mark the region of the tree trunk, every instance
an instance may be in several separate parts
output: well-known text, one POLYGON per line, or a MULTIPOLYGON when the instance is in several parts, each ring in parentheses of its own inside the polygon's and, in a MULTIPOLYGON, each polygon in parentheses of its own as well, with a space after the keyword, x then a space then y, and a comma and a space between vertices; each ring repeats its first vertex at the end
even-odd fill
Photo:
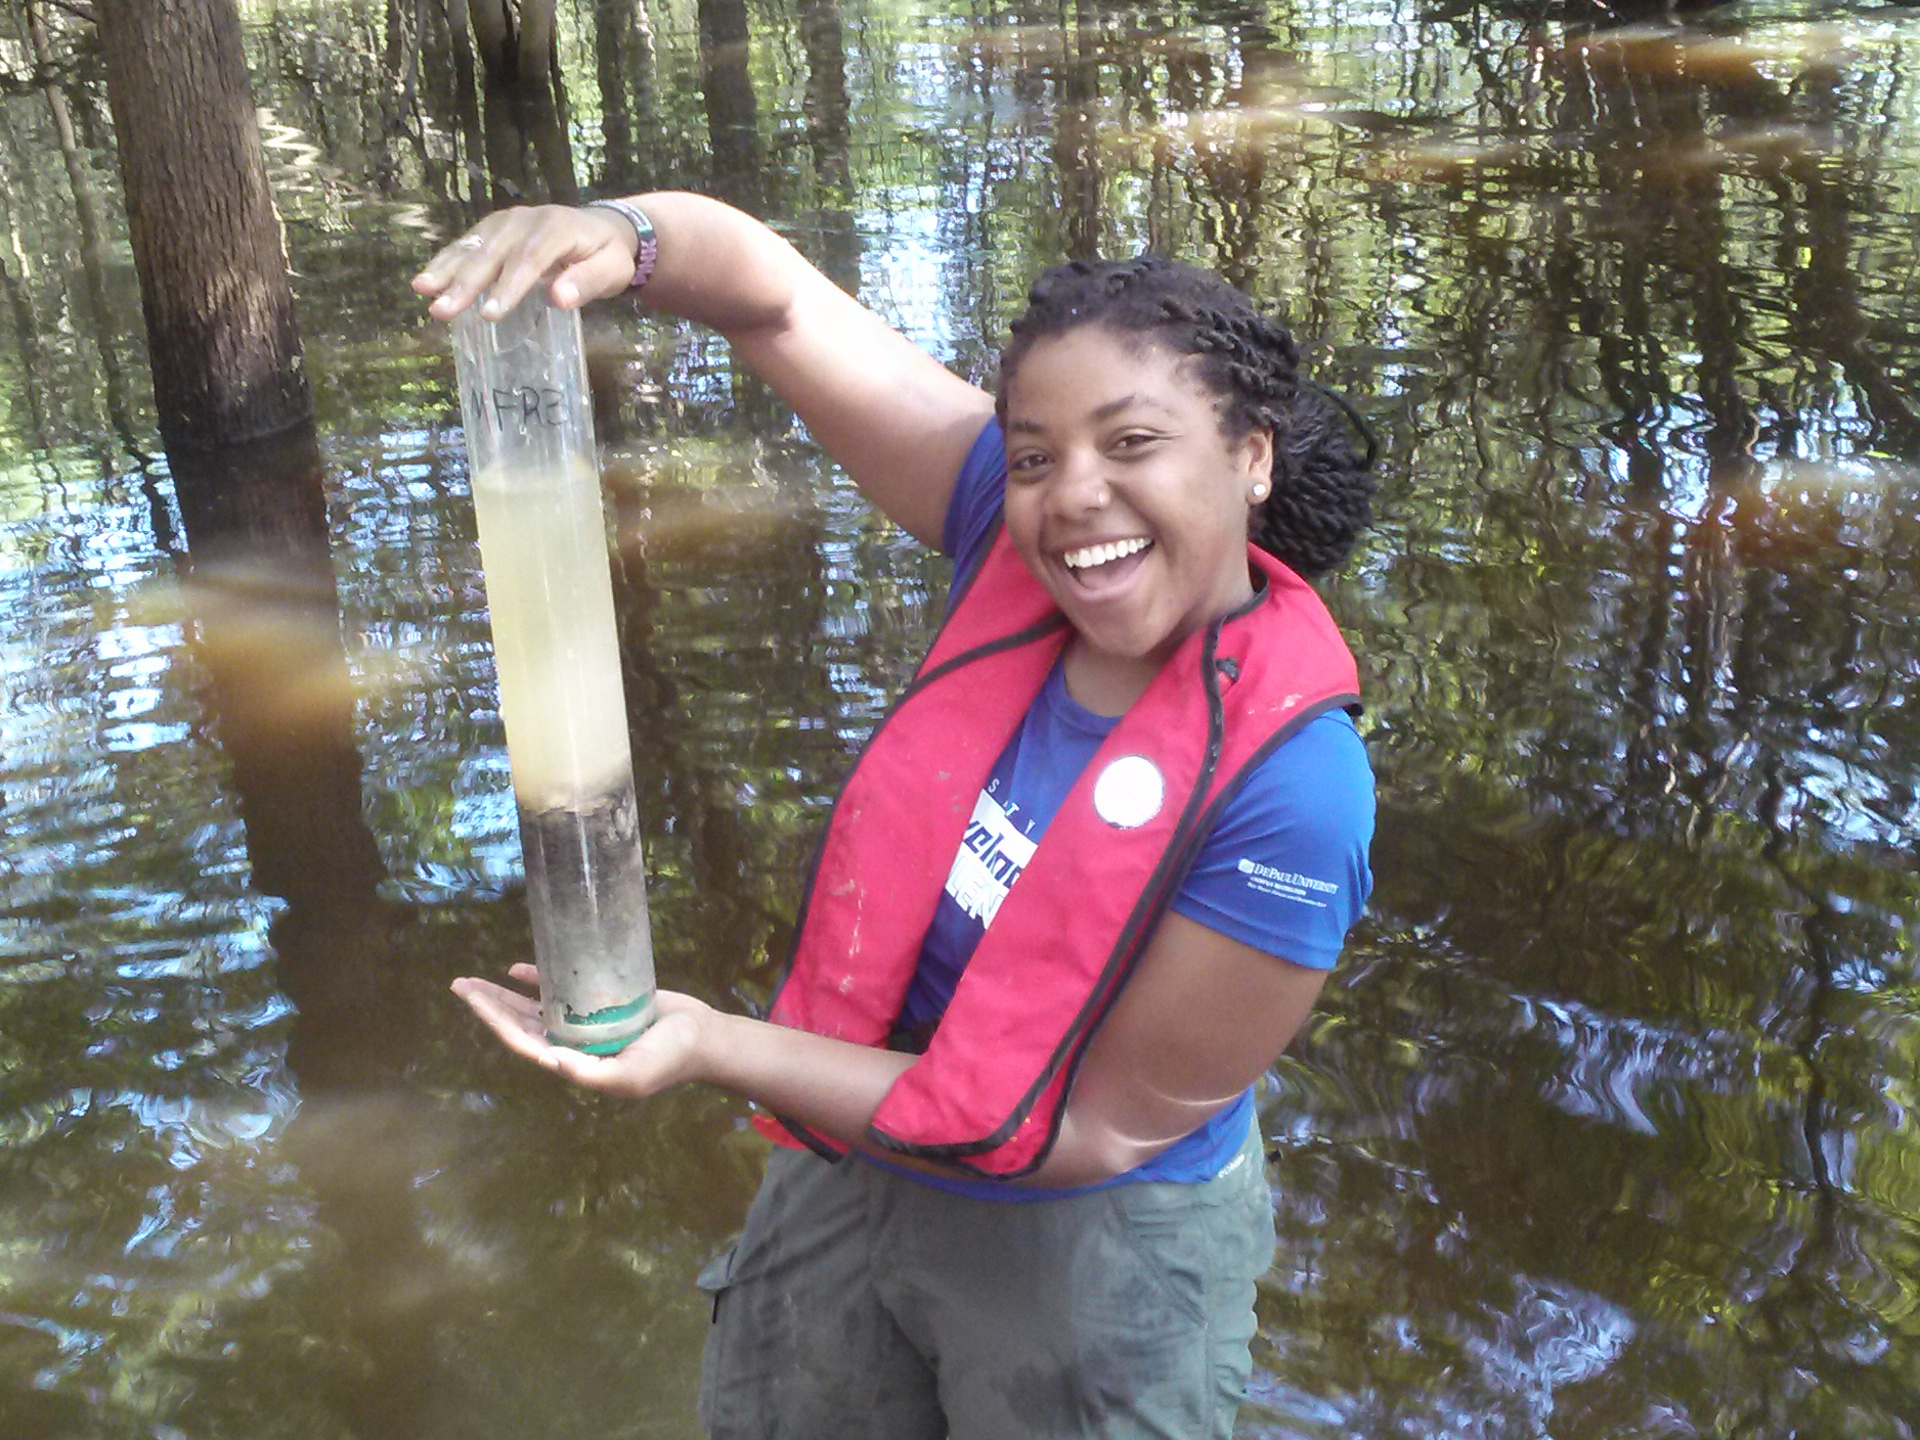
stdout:
POLYGON ((1058 69, 1058 105, 1053 154, 1059 192, 1062 252, 1070 259, 1096 259, 1105 252, 1104 187, 1098 129, 1102 52, 1095 13, 1082 1, 1073 5, 1071 20, 1064 0, 1058 13, 1063 56, 1058 69))
POLYGON ((803 107, 814 161, 815 183, 821 239, 818 260, 822 271, 849 294, 859 294, 861 243, 854 212, 854 189, 851 160, 851 117, 845 70, 845 40, 839 0, 809 0, 799 22, 808 62, 803 107))
POLYGON ((628 43, 637 33, 635 0, 597 0, 594 8, 596 73, 602 117, 603 157, 600 183, 607 193, 625 194, 645 187, 636 182, 637 170, 633 156, 628 43))
POLYGON ((578 199, 566 119, 566 103, 559 70, 553 0, 522 0, 514 7, 505 0, 455 0, 466 5, 473 40, 485 75, 487 164, 494 183, 494 204, 553 202, 572 205, 578 199))
POLYGON ((141 288, 160 430, 168 448, 219 446, 281 432, 311 414, 279 220, 270 194, 233 0, 98 0, 97 13, 135 261, 141 288))
POLYGON ((519 71, 525 77, 544 73, 557 86, 559 79, 557 63, 557 30, 554 0, 520 0, 518 10, 519 20, 517 42, 519 71))
POLYGON ((756 99, 750 68, 750 34, 746 0, 697 0, 702 90, 707 114, 715 195, 752 214, 764 211, 762 185, 766 168, 760 152, 756 99))
POLYGON ((468 0, 447 0, 446 12, 453 63, 455 92, 465 166, 469 179, 469 201, 477 207, 481 198, 471 178, 480 174, 479 167, 487 154, 480 109, 479 91, 470 41, 475 43, 471 30, 468 0))

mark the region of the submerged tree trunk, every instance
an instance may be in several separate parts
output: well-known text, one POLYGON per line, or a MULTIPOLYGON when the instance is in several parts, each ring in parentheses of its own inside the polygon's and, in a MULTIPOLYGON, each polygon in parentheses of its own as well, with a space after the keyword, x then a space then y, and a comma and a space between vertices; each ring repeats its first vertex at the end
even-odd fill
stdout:
POLYGON ((304 424, 251 444, 169 452, 168 458, 187 541, 183 586, 198 631, 198 659, 208 675, 209 718, 230 762, 256 890, 324 911, 371 902, 385 868, 362 812, 362 764, 354 733, 355 689, 342 638, 340 609, 327 528, 323 458, 313 426, 304 424))
POLYGON ((487 157, 497 203, 550 200, 571 205, 579 198, 567 128, 566 99, 559 68, 553 0, 456 0, 465 5, 472 37, 485 76, 487 157))
POLYGON ((98 0, 97 13, 135 261, 142 293, 159 424, 168 448, 222 446, 279 432, 308 418, 311 410, 279 221, 270 194, 233 0, 98 0))

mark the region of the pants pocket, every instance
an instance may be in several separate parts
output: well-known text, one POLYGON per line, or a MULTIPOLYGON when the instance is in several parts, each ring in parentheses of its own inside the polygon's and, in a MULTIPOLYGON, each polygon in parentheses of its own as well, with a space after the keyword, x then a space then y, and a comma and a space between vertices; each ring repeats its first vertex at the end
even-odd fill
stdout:
POLYGON ((710 1327, 703 1349, 700 1384, 696 1402, 696 1417, 704 1433, 713 1434, 716 1422, 716 1402, 725 1372, 721 1310, 727 1294, 734 1282, 738 1248, 737 1240, 707 1263, 695 1278, 696 1289, 710 1299, 710 1327))
POLYGON ((697 1290, 711 1299, 710 1322, 717 1322, 722 1298, 733 1283, 738 1251, 737 1240, 707 1263, 696 1277, 694 1283, 697 1290))

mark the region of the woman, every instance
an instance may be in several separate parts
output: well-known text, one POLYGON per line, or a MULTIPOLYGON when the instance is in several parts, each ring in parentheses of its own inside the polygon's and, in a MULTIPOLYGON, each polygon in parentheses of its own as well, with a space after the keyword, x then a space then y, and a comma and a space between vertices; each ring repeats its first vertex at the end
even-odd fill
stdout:
POLYGON ((538 283, 564 308, 636 287, 648 306, 715 327, 892 521, 955 557, 954 600, 931 656, 861 758, 835 809, 808 894, 792 969, 766 1022, 662 991, 658 1024, 619 1057, 591 1058, 547 1043, 530 996, 477 978, 453 986, 509 1048, 582 1086, 637 1098, 697 1079, 754 1101, 777 1148, 739 1243, 701 1279, 716 1301, 702 1380, 701 1421, 719 1436, 1228 1436, 1249 1373, 1255 1280, 1270 1264, 1274 1230, 1250 1088, 1304 1021, 1370 888, 1371 776, 1347 711, 1357 703, 1354 665, 1320 603, 1294 573, 1330 569, 1366 522, 1369 481, 1343 405, 1298 380, 1292 340, 1217 279, 1161 261, 1066 266, 1043 277, 1003 356, 997 397, 954 376, 829 282, 757 221, 699 196, 661 193, 607 206, 502 211, 435 257, 414 283, 443 320, 485 295, 499 315, 538 283))

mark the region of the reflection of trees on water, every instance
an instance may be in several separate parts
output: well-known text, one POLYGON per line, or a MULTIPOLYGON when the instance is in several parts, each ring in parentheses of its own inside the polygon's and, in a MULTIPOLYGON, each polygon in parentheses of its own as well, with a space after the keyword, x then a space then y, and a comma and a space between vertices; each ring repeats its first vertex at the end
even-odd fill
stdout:
MULTIPOLYGON (((1911 1374, 1861 1371, 1836 1351, 1838 1332, 1900 1334, 1900 1306, 1879 1266, 1903 1250, 1901 1208, 1863 1202, 1861 1158, 1836 1173, 1828 1157, 1889 1145, 1883 1114, 1834 1101, 1834 1083, 1901 1069, 1909 1042, 1860 1044, 1837 1066, 1836 968, 1896 952, 1906 902, 1891 902, 1881 844, 1911 820, 1910 785, 1876 826, 1870 797, 1825 788, 1834 765, 1882 774, 1896 709, 1861 727, 1861 672, 1898 651, 1891 618, 1911 598, 1912 504, 1867 468, 1798 494, 1782 458, 1909 451, 1872 397, 1874 371, 1840 363, 1804 279, 1817 265, 1797 233, 1824 234, 1837 314, 1851 312, 1884 181, 1864 145, 1775 161, 1714 148, 1769 126, 1838 126, 1819 81, 1783 96, 1577 63, 1556 128, 1592 139, 1541 176, 1490 167, 1463 180, 1470 204, 1506 182, 1559 207, 1565 239, 1484 288, 1504 305, 1448 330, 1448 349, 1476 393, 1495 387, 1533 422, 1481 437, 1475 461, 1489 486, 1478 568, 1482 584, 1502 584, 1490 561, 1542 565, 1552 581, 1465 599, 1471 576, 1424 577, 1435 597, 1507 618, 1441 650, 1443 674, 1478 688, 1394 714, 1388 776, 1409 797, 1428 781, 1474 800, 1419 859, 1395 850, 1434 821, 1401 812, 1383 833, 1381 921, 1390 956, 1473 980, 1470 991, 1425 1004, 1414 971, 1393 968, 1380 1015, 1486 1008, 1498 1019, 1425 1033, 1429 1065, 1416 1106, 1437 1197, 1537 1273, 1571 1277, 1606 1299, 1658 1316, 1672 1305, 1643 1287, 1749 1297, 1711 1346, 1734 1378, 1690 1381, 1706 1394, 1781 1393, 1781 1371, 1803 1363, 1892 1400, 1911 1374), (1666 1231, 1627 1236, 1618 1201, 1640 1174, 1685 1172, 1736 1154, 1785 1184, 1781 1201, 1761 1186, 1699 1187, 1666 1231), (1672 1117, 1655 1112, 1660 1155, 1629 1110, 1599 1129, 1564 1124, 1462 1160, 1457 1139, 1490 1127, 1526 1131, 1532 1105, 1607 1118, 1613 1092, 1676 1106, 1707 1144, 1671 1139, 1672 1117), (1501 451, 1545 437, 1552 486, 1515 493, 1501 451), (1550 1064, 1513 1063, 1552 1032, 1541 1013, 1585 1013, 1550 1064), (1477 1200, 1504 1181, 1525 1196, 1523 1229, 1477 1200), (1687 1038, 1717 1060, 1687 1087, 1678 1048, 1687 1038), (1453 883, 1416 897, 1404 883, 1427 869, 1453 883), (1499 728, 1462 734, 1460 709, 1482 710, 1499 728), (1458 755, 1478 756, 1485 778, 1459 788, 1458 755), (1561 1163, 1519 1175, 1510 1157, 1546 1153, 1561 1163), (1462 1070, 1492 1079, 1492 1095, 1468 1100, 1462 1070), (1524 1096, 1527 1073, 1576 1091, 1524 1096), (1837 370, 1861 377, 1838 391, 1806 381, 1837 370), (1532 368, 1516 368, 1510 336, 1530 337, 1532 368), (1613 413, 1587 403, 1588 365, 1613 413), (1785 1316, 1815 1321, 1821 1340, 1794 1334, 1785 1316), (1483 849, 1507 875, 1465 865, 1483 849), (1531 590, 1549 608, 1544 623, 1521 600, 1531 590), (1742 1236, 1717 1254, 1709 1236, 1742 1236), (1533 914, 1517 934, 1502 917, 1533 914)), ((1886 293, 1874 297, 1884 343, 1911 350, 1913 323, 1890 325, 1886 293)), ((1694 1345, 1664 1335, 1644 1343, 1671 1366, 1694 1345)), ((1396 520, 1415 536, 1414 499, 1396 520)))
POLYGON ((9 181, 0 208, 9 250, 0 263, 19 361, 14 395, 26 411, 25 423, 12 426, 42 453, 74 444, 85 449, 105 473, 116 465, 112 435, 136 458, 148 447, 138 440, 151 421, 138 413, 136 395, 130 394, 122 354, 126 293, 110 295, 105 237, 114 217, 102 218, 96 194, 103 182, 85 152, 101 127, 91 116, 98 92, 75 82, 38 14, 18 16, 23 48, 35 55, 47 133, 19 106, 9 104, 0 116, 0 152, 9 181), (40 158, 50 151, 60 154, 67 189, 61 194, 40 158), (83 338, 78 321, 98 363, 85 360, 74 343, 83 338), (69 254, 47 253, 49 241, 63 246, 77 240, 69 254), (77 278, 79 305, 72 306, 68 280, 77 278))
MULTIPOLYGON (((1866 400, 1874 428, 1863 437, 1868 446, 1907 456, 1920 452, 1920 415, 1911 386, 1894 377, 1913 373, 1910 365, 1895 367, 1874 333, 1876 322, 1862 293, 1863 272, 1855 239, 1856 217, 1874 212, 1873 196, 1890 200, 1898 178, 1890 173, 1884 146, 1900 90, 1899 77, 1889 77, 1874 113, 1848 123, 1859 102, 1842 93, 1833 74, 1810 76, 1803 90, 1810 126, 1846 137, 1845 153, 1860 157, 1853 167, 1835 167, 1811 151, 1787 155, 1771 182, 1786 222, 1777 255, 1792 278, 1789 338, 1793 351, 1809 360, 1837 366, 1856 395, 1866 400)), ((1805 366, 1795 395, 1779 396, 1777 424, 1794 427, 1807 400, 1837 406, 1847 398, 1830 390, 1822 397, 1813 366, 1805 366)), ((1896 285, 1909 291, 1914 268, 1910 262, 1896 285)), ((1884 287, 1870 299, 1882 302, 1888 294, 1884 287)))
POLYGON ((838 0, 808 0, 798 22, 807 65, 803 107, 813 167, 815 218, 820 231, 818 264, 825 274, 850 293, 860 293, 860 238, 853 206, 856 198, 849 94, 846 75, 846 39, 838 0))
MULTIPOLYGON (((1696 52, 1688 33, 1570 31, 1521 6, 1387 7, 1197 5, 1190 28, 1138 3, 969 11, 933 37, 884 11, 813 0, 779 9, 595 3, 553 103, 599 101, 599 124, 575 130, 569 173, 597 188, 692 182, 751 200, 842 283, 927 306, 923 324, 977 373, 1031 272, 1066 255, 1152 246, 1209 260, 1275 303, 1391 441, 1383 526, 1335 597, 1371 667, 1374 754, 1384 782, 1377 905, 1342 985, 1271 1110, 1287 1247, 1262 1300, 1270 1407, 1362 1433, 1437 1433, 1459 1415, 1555 1435, 1636 1433, 1678 1413, 1697 1429, 1837 1429, 1848 1398, 1895 1417, 1914 1386, 1911 1304, 1899 1276, 1920 1224, 1904 1091, 1917 1045, 1894 988, 1911 982, 1916 917, 1901 846, 1915 824, 1915 408, 1916 301, 1907 218, 1915 183, 1907 36, 1825 59, 1696 52)), ((686 341, 611 406, 610 444, 688 448, 618 493, 624 517, 753 471, 792 512, 766 546, 720 531, 694 553, 626 544, 620 596, 631 719, 676 952, 709 993, 757 989, 778 956, 782 913, 831 775, 910 656, 925 602, 886 539, 857 530, 814 465, 789 453, 790 418, 701 343, 686 341)), ((275 113, 333 157, 364 150, 380 186, 432 198, 443 230, 477 189, 548 185, 532 141, 487 149, 464 7, 386 5, 262 20, 255 60, 275 113)), ((0 254, 14 427, 42 447, 114 431, 93 379, 115 336, 23 256, 70 225, 77 191, 42 175, 49 111, 1 115, 14 255, 0 254)), ((600 1160, 522 1203, 508 1171, 484 1175, 488 1212, 609 1208, 638 1187, 684 1237, 704 1188, 739 1199, 735 1161, 695 1160, 726 1112, 690 1106, 640 1139, 568 1110, 600 1160)), ((442 377, 392 341, 390 315, 346 306, 356 404, 381 418, 371 536, 405 529, 404 489, 457 490, 423 433, 444 419, 442 377)), ((468 670, 374 733, 406 783, 367 800, 395 845, 457 849, 432 806, 470 733, 432 718, 485 703, 468 670)), ((417 232, 361 207, 335 232, 348 182, 293 212, 306 296, 336 285, 340 255, 425 253, 417 232)), ((431 538, 408 559, 362 557, 356 604, 471 584, 431 538)), ((469 1051, 390 1042, 473 1090, 519 1096, 469 1051)), ((359 1014, 311 990, 299 1004, 350 1058, 359 1014)), ((286 922, 274 942, 321 973, 337 939, 286 922)), ((479 921, 431 956, 504 943, 498 921, 479 921)), ((87 80, 66 82, 83 153, 87 80)), ((333 1062, 300 1039, 302 1086, 333 1062)), ((552 1119, 521 1096, 517 1135, 552 1119)), ((380 930, 368 954, 411 944, 380 930)))
POLYGON ((398 1288, 432 1268, 415 1208, 408 1133, 419 1121, 400 1100, 418 989, 381 942, 376 887, 386 872, 362 814, 361 763, 353 732, 354 704, 327 535, 321 454, 315 432, 306 427, 276 441, 212 453, 174 453, 170 466, 185 528, 184 589, 199 633, 210 725, 228 761, 255 891, 288 901, 272 932, 281 985, 298 1010, 287 1041, 286 1067, 301 1099, 283 1141, 340 1251, 327 1298, 371 1365, 371 1372, 327 1389, 359 1435, 415 1435, 434 1391, 431 1322, 398 1288), (309 1143, 315 1129, 345 1125, 362 1133, 309 1143))
MULTIPOLYGON (((706 1155, 677 1134, 691 1119, 704 1134, 700 1104, 667 1108, 642 1119, 537 1085, 530 1099, 536 1112, 558 1105, 583 1148, 578 1160, 540 1179, 509 1138, 527 1123, 553 1128, 551 1113, 529 1121, 494 1115, 472 1131, 455 1121, 435 1095, 448 1084, 471 1088, 514 1063, 471 1030, 445 983, 454 973, 498 971, 528 952, 519 900, 414 905, 375 890, 388 877, 362 811, 361 761, 354 735, 355 689, 341 641, 341 621, 321 492, 322 456, 310 429, 269 447, 174 457, 172 469, 189 547, 183 557, 190 611, 196 617, 210 726, 230 764, 254 887, 288 906, 271 927, 278 983, 296 1008, 286 1027, 285 1075, 297 1089, 299 1107, 277 1139, 314 1208, 304 1226, 313 1255, 267 1294, 223 1305, 221 1333, 242 1337, 227 1362, 256 1380, 252 1387, 222 1387, 192 1395, 181 1417, 193 1429, 244 1426, 290 1402, 314 1433, 412 1437, 476 1406, 468 1397, 484 1377, 443 1341, 450 1324, 471 1327, 501 1308, 504 1269, 517 1274, 512 1289, 550 1310, 555 1285, 569 1302, 620 1295, 620 1310, 657 1308, 657 1298, 633 1294, 631 1277, 582 1275, 596 1249, 629 1247, 678 1273, 689 1269, 712 1237, 675 1208, 678 1195, 700 1205, 727 1191, 728 1157, 706 1155), (582 1222, 557 1255, 526 1215, 596 1205, 611 1212, 607 1223, 582 1222), (630 1236, 615 1217, 635 1209, 660 1213, 630 1236)), ((668 1360, 646 1358, 589 1396, 563 1392, 546 1398, 549 1414, 601 1421, 654 1393, 683 1389, 668 1360)), ((722 875, 699 877, 723 894, 722 875)), ((562 1338, 575 1328, 546 1318, 562 1338)))
MULTIPOLYGON (((1577 1282, 1637 1313, 1689 1315, 1699 1296, 1749 1291, 1761 1299, 1729 1328, 1729 1347, 1768 1309, 1850 1308, 1903 1245, 1900 1214, 1812 1155, 1891 1145, 1883 1116, 1833 1105, 1835 1079, 1899 1071, 1909 1051, 1885 1025, 1836 1072, 1833 968, 1846 953, 1897 954, 1912 904, 1890 898, 1884 845, 1913 821, 1911 782, 1889 764, 1912 679, 1898 666, 1863 690, 1863 675, 1901 652, 1895 616, 1913 599, 1911 475, 1878 462, 1848 472, 1848 455, 1911 454, 1899 395, 1882 381, 1913 348, 1911 306, 1884 283, 1859 295, 1893 241, 1874 72, 1818 73, 1789 88, 1750 73, 1691 81, 1670 66, 1547 47, 1553 84, 1537 84, 1541 47, 1522 45, 1500 66, 1469 69, 1470 100, 1496 128, 1451 152, 1407 134, 1369 143, 1388 180, 1303 224, 1315 197, 1261 189, 1276 150, 1260 135, 1171 130, 1151 137, 1153 162, 1183 177, 1189 224, 1225 266, 1266 286, 1360 358, 1390 362, 1413 399, 1391 415, 1406 483, 1390 494, 1383 614, 1357 589, 1350 602, 1375 661, 1417 651, 1419 669, 1386 669, 1376 752, 1399 803, 1382 833, 1378 945, 1407 968, 1373 969, 1337 1013, 1367 1028, 1412 1024, 1428 1068, 1403 1094, 1374 1092, 1372 1042, 1326 1042, 1312 1054, 1379 1115, 1406 1115, 1422 1143, 1392 1150, 1418 1160, 1426 1203, 1373 1199, 1442 1250, 1448 1211, 1470 1219, 1460 1241, 1499 1254, 1485 1269, 1426 1264, 1404 1313, 1446 1315, 1463 1289, 1498 1305, 1505 1260, 1577 1282), (1647 1204, 1644 1176, 1689 1172, 1731 1153, 1806 1196, 1776 1210, 1762 1188, 1700 1189, 1672 1230, 1640 1228, 1622 1208, 1647 1204), (1853 919, 1845 946, 1824 930, 1836 908, 1781 875, 1818 865, 1853 919), (1781 1254, 1773 1283, 1747 1272, 1743 1250, 1781 1254), (1665 1136, 1673 1123, 1703 1125, 1706 1148, 1665 1136), (1827 784, 1834 767, 1871 778, 1851 794, 1827 784), (1690 1035, 1717 1059, 1703 1070, 1684 1061, 1690 1035), (1746 1236, 1716 1257, 1704 1235, 1746 1236), (1404 602, 1412 631, 1386 620, 1404 602), (1396 230, 1420 247, 1389 251, 1396 230)), ((1686 1361, 1694 1393, 1777 1387, 1776 1365, 1817 1362, 1781 1330, 1777 1355, 1736 1361, 1733 1381, 1686 1361)), ((1356 155, 1311 130, 1279 131, 1314 190, 1356 155)), ((1191 115, 1224 93, 1203 63, 1169 75, 1166 105, 1191 115)), ((1016 156, 1057 99, 1045 73, 1028 81, 1029 122, 1005 142, 1016 156)), ((1859 1315, 1882 1335, 1901 1332, 1899 1301, 1882 1293, 1859 1315)), ((1356 1378, 1388 1375, 1364 1329, 1353 1335, 1356 1378)), ((1648 1365, 1680 1364, 1687 1345, 1649 1338, 1648 1365)), ((1468 1333, 1447 1340, 1419 1333, 1476 1370, 1468 1333)), ((1340 1188, 1365 1216, 1370 1187, 1356 1172, 1340 1188)), ((1005 219, 985 244, 1015 249, 1005 219)))
MULTIPOLYGON (((622 543, 615 585, 624 681, 644 818, 654 838, 671 828, 673 841, 649 840, 650 869, 656 891, 662 883, 684 886, 701 919, 696 938, 677 946, 668 941, 662 984, 690 989, 721 1004, 735 1003, 741 976, 756 975, 763 986, 781 958, 786 927, 779 909, 760 838, 739 792, 741 777, 728 777, 703 759, 688 689, 711 681, 696 671, 684 680, 666 650, 670 641, 654 632, 662 597, 651 578, 645 543, 622 543), (666 875, 684 855, 685 873, 666 875)), ((632 523, 616 512, 615 527, 629 534, 632 523)))
MULTIPOLYGON (((18 353, 18 371, 24 376, 40 376, 46 373, 42 358, 42 327, 27 274, 16 274, 11 256, 0 256, 0 288, 4 289, 18 353)), ((20 388, 27 416, 24 427, 16 421, 12 428, 22 433, 35 450, 45 454, 53 445, 41 384, 29 383, 20 388)), ((0 221, 16 244, 21 228, 5 190, 0 190, 0 221)), ((17 160, 20 151, 9 118, 0 115, 0 144, 4 144, 10 160, 17 160)))
POLYGON ((138 458, 142 453, 113 336, 110 305, 104 283, 105 256, 101 227, 91 181, 80 147, 66 94, 55 80, 56 57, 46 28, 38 14, 29 9, 24 17, 35 61, 43 76, 48 109, 71 190, 75 220, 79 231, 81 276, 101 366, 109 418, 128 453, 138 458))
POLYGON ((1099 259, 1107 249, 1101 154, 1096 146, 1100 92, 1102 46, 1096 12, 1088 6, 1062 2, 1059 14, 1059 42, 1062 50, 1052 64, 1057 104, 1053 166, 1059 188, 1063 255, 1073 259, 1099 259))

